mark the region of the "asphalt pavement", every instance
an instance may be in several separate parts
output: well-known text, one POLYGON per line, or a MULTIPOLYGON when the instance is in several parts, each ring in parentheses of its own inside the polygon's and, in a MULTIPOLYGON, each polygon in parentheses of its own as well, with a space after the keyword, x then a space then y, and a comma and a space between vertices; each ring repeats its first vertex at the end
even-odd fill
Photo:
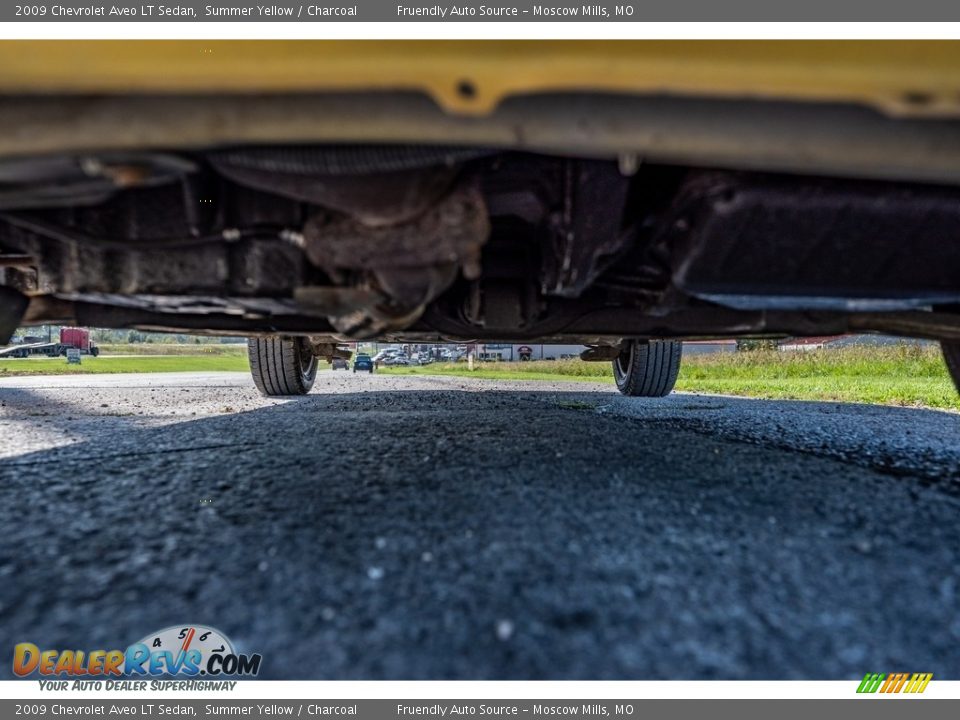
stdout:
POLYGON ((0 639, 55 648, 121 648, 158 629, 183 622, 210 625, 224 631, 241 651, 263 654, 262 677, 286 679, 448 678, 705 679, 859 679, 867 672, 933 672, 938 679, 960 677, 960 414, 828 403, 778 402, 677 394, 662 400, 621 398, 607 385, 399 377, 327 371, 304 399, 263 399, 246 375, 230 373, 12 378, 0 382, 0 639))

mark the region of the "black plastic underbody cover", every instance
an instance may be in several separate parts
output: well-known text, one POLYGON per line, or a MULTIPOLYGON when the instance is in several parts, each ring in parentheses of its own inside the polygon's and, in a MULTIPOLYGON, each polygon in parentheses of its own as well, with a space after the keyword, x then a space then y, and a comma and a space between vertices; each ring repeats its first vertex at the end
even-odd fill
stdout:
POLYGON ((703 172, 692 175, 684 184, 670 212, 666 232, 673 259, 674 284, 690 295, 736 308, 874 310, 919 307, 960 301, 960 189, 945 187, 737 173, 703 172))

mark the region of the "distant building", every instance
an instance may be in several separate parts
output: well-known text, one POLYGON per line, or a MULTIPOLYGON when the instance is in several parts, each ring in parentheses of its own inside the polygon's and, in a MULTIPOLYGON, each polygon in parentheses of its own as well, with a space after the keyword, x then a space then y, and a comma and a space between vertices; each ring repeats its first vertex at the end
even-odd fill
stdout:
POLYGON ((471 349, 475 353, 478 360, 485 361, 500 361, 549 360, 576 358, 587 348, 582 345, 555 345, 524 343, 510 344, 502 344, 487 343, 473 345, 471 349))
POLYGON ((778 349, 784 351, 808 351, 822 349, 831 345, 836 344, 846 336, 841 335, 836 336, 822 336, 791 338, 783 341, 778 345, 778 349))
POLYGON ((779 344, 778 349, 784 351, 804 351, 831 348, 855 346, 884 346, 904 344, 915 345, 936 344, 932 341, 877 334, 847 334, 845 335, 805 337, 801 338, 790 338, 783 341, 779 344))
MULTIPOLYGON (((474 352, 477 360, 510 362, 514 361, 539 360, 578 359, 587 346, 582 345, 561 345, 522 343, 511 344, 507 343, 501 344, 488 343, 469 346, 469 350, 474 352)), ((702 354, 722 352, 734 352, 736 348, 736 341, 732 339, 684 342, 684 352, 690 354, 702 354)))
POLYGON ((691 341, 685 341, 683 344, 683 353, 686 355, 693 355, 708 354, 724 352, 735 352, 737 349, 737 342, 733 339, 717 339, 715 340, 691 341))

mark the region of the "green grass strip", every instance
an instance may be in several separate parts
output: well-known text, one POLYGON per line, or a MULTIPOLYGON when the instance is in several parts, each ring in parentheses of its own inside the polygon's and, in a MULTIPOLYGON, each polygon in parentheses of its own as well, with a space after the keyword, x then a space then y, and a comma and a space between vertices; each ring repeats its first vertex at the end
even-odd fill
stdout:
MULTIPOLYGON (((810 351, 785 352, 764 350, 684 356, 677 390, 766 398, 850 402, 960 410, 960 398, 949 376, 938 346, 919 346, 907 343, 893 346, 839 348, 810 351)), ((420 367, 383 368, 381 372, 393 374, 458 376, 496 380, 572 380, 612 382, 612 371, 609 363, 587 363, 577 360, 519 363, 478 363, 472 373, 465 363, 436 364, 420 367)))
POLYGON ((0 360, 0 378, 17 376, 48 375, 146 373, 183 372, 244 371, 249 370, 246 355, 229 354, 196 356, 174 355, 127 357, 114 357, 106 356, 94 357, 84 356, 80 365, 68 365, 65 358, 32 358, 0 360))

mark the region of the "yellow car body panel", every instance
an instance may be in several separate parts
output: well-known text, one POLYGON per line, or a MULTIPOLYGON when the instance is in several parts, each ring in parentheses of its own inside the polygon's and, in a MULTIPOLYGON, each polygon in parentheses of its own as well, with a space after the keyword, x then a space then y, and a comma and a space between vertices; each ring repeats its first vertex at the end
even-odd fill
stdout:
POLYGON ((412 91, 428 94, 450 113, 483 115, 507 97, 534 93, 589 92, 854 103, 872 106, 892 115, 951 117, 960 115, 960 41, 66 41, 0 41, 0 94, 154 93, 282 93, 412 91))

